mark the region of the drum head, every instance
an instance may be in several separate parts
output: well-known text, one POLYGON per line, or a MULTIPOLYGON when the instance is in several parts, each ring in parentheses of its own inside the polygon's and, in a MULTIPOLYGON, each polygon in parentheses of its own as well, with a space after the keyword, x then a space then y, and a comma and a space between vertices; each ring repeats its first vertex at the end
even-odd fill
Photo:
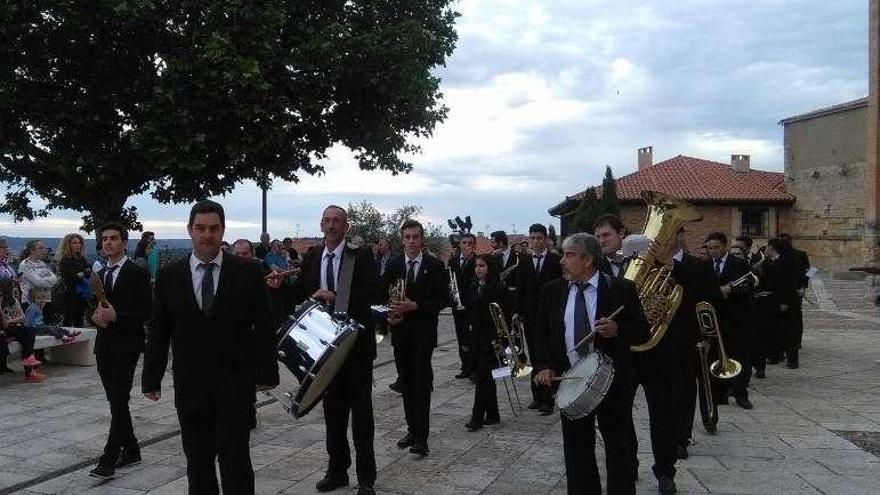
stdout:
POLYGON ((321 358, 313 367, 314 376, 305 378, 301 384, 297 393, 292 412, 297 418, 303 417, 317 405, 327 387, 341 368, 353 348, 358 336, 359 325, 351 321, 339 334, 333 343, 335 348, 328 349, 321 358))

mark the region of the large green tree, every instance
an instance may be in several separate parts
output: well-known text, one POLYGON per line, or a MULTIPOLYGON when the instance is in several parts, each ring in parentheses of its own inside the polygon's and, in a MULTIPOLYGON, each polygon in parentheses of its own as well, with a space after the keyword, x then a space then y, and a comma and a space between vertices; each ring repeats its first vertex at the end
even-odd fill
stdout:
POLYGON ((602 195, 600 199, 600 208, 601 214, 613 214, 619 217, 620 213, 619 201, 616 190, 616 183, 610 166, 606 166, 606 170, 602 185, 602 195))
MULTIPOLYGON (((406 220, 419 218, 423 211, 423 207, 416 205, 404 205, 399 207, 391 213, 383 214, 368 201, 364 199, 358 203, 349 203, 347 210, 350 236, 358 235, 368 242, 374 242, 381 238, 387 238, 393 249, 399 249, 401 245, 400 227, 406 220)), ((442 226, 429 222, 422 222, 425 230, 426 245, 431 249, 438 252, 447 244, 446 233, 442 226)))
POLYGON ((246 179, 268 187, 273 178, 296 182, 301 174, 321 173, 321 160, 330 146, 339 142, 354 151, 361 169, 405 172, 412 168, 399 155, 417 150, 412 139, 429 135, 447 113, 440 101, 439 80, 430 70, 444 64, 457 42, 451 0, 201 0, 11 0, 0 5, 0 181, 9 188, 0 210, 18 220, 31 219, 58 208, 84 212, 84 228, 109 218, 120 218, 137 228, 137 211, 125 205, 130 196, 147 193, 160 202, 183 202, 227 193, 246 179))

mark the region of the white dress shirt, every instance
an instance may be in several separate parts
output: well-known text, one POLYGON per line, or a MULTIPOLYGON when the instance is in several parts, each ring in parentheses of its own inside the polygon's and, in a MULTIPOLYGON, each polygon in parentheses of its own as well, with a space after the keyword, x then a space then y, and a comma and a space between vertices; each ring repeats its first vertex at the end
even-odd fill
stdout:
POLYGON ((676 261, 681 262, 683 258, 684 253, 683 249, 679 249, 673 256, 673 260, 676 261))
MULTIPOLYGON (((341 242, 332 252, 334 255, 332 262, 334 289, 338 289, 338 277, 341 264, 341 259, 344 248, 344 242, 341 242)), ((326 282, 327 278, 326 269, 327 271, 327 260, 330 253, 325 245, 321 259, 320 284, 321 289, 328 290, 326 282)))
POLYGON ((413 266, 413 283, 418 279, 420 269, 423 259, 423 254, 420 252, 418 256, 413 259, 405 255, 405 263, 404 267, 405 269, 404 274, 408 273, 410 266, 410 261, 415 260, 415 264, 413 266))
MULTIPOLYGON (((190 256, 190 266, 192 278, 194 295, 198 306, 202 309, 202 292, 201 287, 205 272, 200 266, 204 262, 197 257, 193 251, 190 256)), ((221 249, 214 259, 208 262, 214 263, 212 271, 213 277, 214 293, 216 297, 223 257, 223 252, 221 249)))
MULTIPOLYGON (((564 318, 565 326, 565 343, 569 361, 572 366, 581 358, 574 346, 579 342, 575 342, 574 319, 575 298, 578 294, 578 290, 577 286, 574 282, 570 282, 568 297, 566 305, 564 318)), ((596 314, 598 294, 598 287, 600 274, 597 270, 592 277, 587 281, 587 285, 585 289, 587 314, 592 331, 595 331, 596 314)), ((589 344, 589 350, 593 351, 593 340, 589 344)))
MULTIPOLYGON (((129 259, 129 257, 125 255, 116 262, 114 263, 107 262, 105 266, 107 270, 111 269, 113 267, 117 267, 112 273, 112 283, 114 287, 117 281, 120 272, 123 266, 129 259)), ((102 277, 102 282, 106 281, 102 277)), ((106 275, 105 271, 102 275, 106 275)))
POLYGON ((532 259, 534 267, 536 272, 540 272, 543 265, 546 261, 548 252, 546 248, 543 252, 539 253, 532 254, 532 259), (540 256, 540 259, 534 257, 536 256, 540 256))
POLYGON ((713 272, 714 270, 719 277, 720 277, 720 275, 723 271, 726 264, 727 254, 723 256, 718 260, 713 259, 713 272), (719 260, 720 262, 720 267, 716 268, 719 260))
POLYGON ((506 267, 510 256, 511 254, 511 249, 509 248, 507 249, 501 253, 502 259, 502 269, 506 267))

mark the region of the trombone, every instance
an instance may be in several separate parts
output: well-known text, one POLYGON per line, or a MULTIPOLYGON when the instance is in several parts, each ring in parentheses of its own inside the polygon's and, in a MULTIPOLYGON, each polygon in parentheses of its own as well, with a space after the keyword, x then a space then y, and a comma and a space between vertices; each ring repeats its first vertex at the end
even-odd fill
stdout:
POLYGON ((735 378, 742 370, 742 365, 737 361, 728 357, 723 342, 720 331, 720 327, 715 309, 710 303, 703 301, 696 303, 695 307, 698 323, 700 327, 701 333, 705 341, 716 337, 720 359, 713 362, 708 366, 708 372, 717 378, 725 380, 735 378))
POLYGON ((517 337, 509 330, 502 308, 498 303, 493 302, 488 305, 496 329, 497 337, 493 343, 495 350, 496 359, 500 368, 510 368, 510 386, 506 377, 501 376, 513 415, 517 417, 522 410, 522 406, 514 380, 514 378, 530 377, 532 369, 524 360, 524 350, 521 345, 517 344, 517 337), (516 400, 516 407, 510 392, 512 386, 516 400))

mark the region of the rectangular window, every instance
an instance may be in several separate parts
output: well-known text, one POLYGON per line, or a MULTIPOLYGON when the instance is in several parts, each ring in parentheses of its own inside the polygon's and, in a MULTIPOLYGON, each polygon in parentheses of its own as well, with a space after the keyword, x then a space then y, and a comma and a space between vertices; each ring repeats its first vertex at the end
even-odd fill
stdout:
POLYGON ((749 236, 753 238, 767 238, 769 233, 769 210, 766 208, 741 208, 741 234, 749 236))

